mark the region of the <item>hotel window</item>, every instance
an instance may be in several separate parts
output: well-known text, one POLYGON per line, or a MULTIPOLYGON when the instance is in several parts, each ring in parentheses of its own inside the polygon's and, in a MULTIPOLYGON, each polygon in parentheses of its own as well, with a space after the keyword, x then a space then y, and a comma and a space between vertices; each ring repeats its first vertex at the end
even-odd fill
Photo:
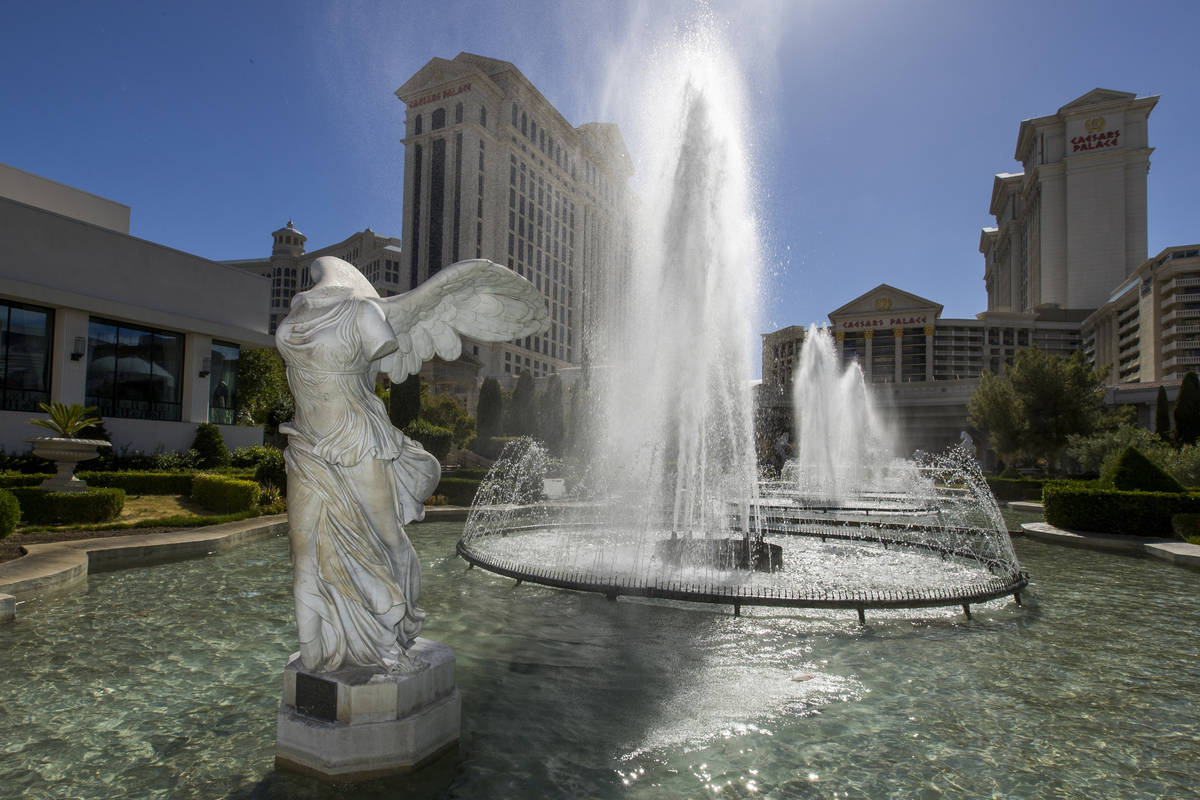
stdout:
POLYGON ((421 113, 414 116, 414 135, 421 135, 423 132, 422 117, 421 113))
POLYGON ((49 309, 13 303, 0 303, 0 378, 3 388, 3 409, 14 411, 38 411, 38 403, 48 403, 50 399, 50 364, 53 312, 49 309))
POLYGON ((184 338, 182 334, 143 328, 93 318, 89 323, 89 338, 85 404, 98 408, 100 416, 162 420, 180 420, 182 387, 184 338))
POLYGON ((462 124, 464 117, 464 109, 463 104, 460 102, 455 105, 455 124, 462 124))
POLYGON ((435 130, 443 128, 445 125, 446 112, 444 108, 440 108, 433 111, 431 117, 431 129, 435 130))
POLYGON ((480 125, 486 128, 487 124, 487 114, 486 107, 481 106, 480 111, 480 125))
POLYGON ((209 381, 209 423, 231 425, 236 423, 237 405, 237 377, 240 349, 236 344, 214 341, 212 345, 209 381))

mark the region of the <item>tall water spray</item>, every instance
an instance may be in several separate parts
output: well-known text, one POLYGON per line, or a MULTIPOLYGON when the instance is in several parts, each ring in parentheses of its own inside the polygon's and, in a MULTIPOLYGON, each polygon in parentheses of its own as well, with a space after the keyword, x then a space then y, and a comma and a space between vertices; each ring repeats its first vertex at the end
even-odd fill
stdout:
POLYGON ((807 332, 793 377, 793 409, 796 437, 795 458, 786 468, 785 479, 812 496, 838 501, 870 488, 881 488, 882 473, 891 462, 892 437, 871 400, 859 365, 855 362, 842 367, 834 340, 828 329, 812 325, 807 332))
POLYGON ((510 447, 476 497, 457 551, 473 565, 519 580, 598 593, 731 604, 737 614, 743 605, 834 608, 863 609, 967 604, 1018 592, 1026 585, 978 467, 955 460, 881 470, 874 459, 891 455, 857 366, 841 371, 828 331, 810 330, 796 381, 800 459, 787 465, 792 481, 758 483, 750 385, 761 260, 745 131, 747 119, 737 65, 711 30, 701 30, 656 54, 646 80, 633 81, 646 105, 633 140, 640 155, 630 208, 629 272, 608 272, 585 301, 601 318, 585 337, 591 365, 579 387, 590 401, 572 421, 574 429, 588 428, 587 473, 569 502, 540 502, 537 489, 550 462, 540 446, 510 447), (854 492, 856 501, 812 502, 814 494, 845 497, 854 492))
POLYGON ((748 157, 738 69, 712 34, 697 34, 657 60, 639 142, 649 145, 635 190, 639 197, 633 223, 632 273, 600 334, 605 343, 606 374, 599 396, 603 424, 593 451, 598 454, 600 481, 675 530, 703 532, 725 522, 727 499, 753 494, 756 476, 750 392, 752 325, 757 316, 760 261, 757 229, 750 200, 748 157))

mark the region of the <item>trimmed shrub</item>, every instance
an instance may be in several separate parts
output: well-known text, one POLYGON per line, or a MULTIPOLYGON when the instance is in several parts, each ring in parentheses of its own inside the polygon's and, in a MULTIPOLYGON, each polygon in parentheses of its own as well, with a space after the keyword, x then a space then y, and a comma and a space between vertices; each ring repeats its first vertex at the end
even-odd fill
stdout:
POLYGON ((214 423, 201 423, 197 428, 196 434, 191 449, 197 451, 199 458, 198 466, 202 469, 211 469, 230 465, 230 455, 219 429, 214 423))
POLYGON ((277 448, 266 445, 251 445, 233 450, 230 454, 230 462, 233 467, 256 469, 260 464, 279 458, 281 451, 277 448))
POLYGON ((194 501, 208 509, 221 513, 233 513, 254 509, 258 503, 261 489, 256 482, 229 478, 219 475, 197 474, 192 481, 191 496, 194 501))
POLYGON ((481 481, 476 479, 456 477, 443 477, 436 488, 434 494, 444 496, 444 504, 459 506, 471 506, 481 481))
POLYGON ((476 469, 462 468, 442 472, 446 477, 461 478, 466 478, 476 480, 481 480, 485 478, 490 470, 482 469, 476 469))
POLYGON ((193 472, 200 468, 200 458, 197 450, 191 449, 185 453, 165 452, 156 453, 151 458, 151 465, 154 470, 161 471, 171 471, 178 472, 182 471, 193 472))
POLYGON ((286 496, 287 482, 286 466, 282 451, 274 448, 269 448, 270 455, 264 454, 263 458, 256 469, 254 475, 254 480, 261 486, 272 486, 278 489, 282 496, 286 496))
POLYGON ((1045 520, 1053 526, 1065 529, 1154 537, 1167 537, 1172 535, 1172 518, 1177 514, 1200 513, 1200 496, 1182 493, 1126 491, 1078 486, 1057 483, 1045 486, 1043 496, 1045 520))
POLYGON ((21 512, 19 504, 15 496, 8 491, 0 490, 0 539, 12 534, 20 520, 21 512))
POLYGON ((1124 491, 1169 492, 1174 493, 1186 491, 1185 487, 1150 460, 1133 446, 1124 449, 1110 468, 1104 474, 1101 481, 1103 485, 1124 491))
POLYGON ((140 495, 189 495, 192 491, 192 483, 195 473, 133 471, 127 472, 103 472, 83 471, 77 473, 77 477, 86 482, 89 486, 115 488, 123 489, 127 494, 140 495))
POLYGON ((422 419, 417 419, 407 425, 403 431, 405 435, 422 444, 428 452, 440 461, 447 455, 454 441, 454 433, 449 429, 433 425, 422 419))
POLYGON ((124 507, 125 492, 118 488, 89 488, 85 492, 49 492, 34 488, 15 488, 10 491, 20 505, 22 519, 27 523, 41 525, 92 523, 109 521, 118 517, 124 507))
POLYGON ((1180 513, 1173 516, 1171 520, 1172 529, 1178 539, 1190 542, 1194 540, 1200 538, 1200 513, 1180 513))
POLYGON ((6 473, 0 476, 0 488, 5 489, 19 487, 36 487, 43 481, 51 477, 54 473, 21 473, 6 473))
POLYGON ((998 502, 1015 501, 1040 501, 1045 480, 1041 479, 1034 479, 999 477, 987 477, 986 481, 993 494, 998 502))

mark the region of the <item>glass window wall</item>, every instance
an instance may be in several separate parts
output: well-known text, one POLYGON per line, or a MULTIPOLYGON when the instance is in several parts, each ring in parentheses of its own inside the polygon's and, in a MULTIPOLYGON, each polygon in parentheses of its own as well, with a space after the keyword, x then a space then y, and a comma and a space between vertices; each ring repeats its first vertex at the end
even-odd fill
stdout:
POLYGON ((209 377, 210 400, 209 405, 209 421, 213 423, 231 425, 236 423, 237 405, 237 374, 240 351, 239 345, 214 341, 211 353, 211 371, 209 377))
POLYGON ((38 404, 50 402, 50 363, 52 336, 53 310, 14 303, 0 302, 0 390, 4 409, 15 411, 39 411, 38 404))
POLYGON ((103 417, 133 418, 176 421, 181 419, 181 405, 184 339, 182 334, 141 328, 93 318, 89 323, 89 338, 86 395, 86 404, 96 407, 103 417))

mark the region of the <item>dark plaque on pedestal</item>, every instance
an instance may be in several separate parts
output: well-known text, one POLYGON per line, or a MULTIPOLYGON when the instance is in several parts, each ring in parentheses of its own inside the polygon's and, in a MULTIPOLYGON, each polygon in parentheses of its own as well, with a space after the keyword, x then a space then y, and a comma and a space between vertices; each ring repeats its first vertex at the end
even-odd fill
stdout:
POLYGON ((337 683, 302 672, 296 674, 296 697, 295 708, 299 713, 319 719, 332 722, 337 720, 337 683))

